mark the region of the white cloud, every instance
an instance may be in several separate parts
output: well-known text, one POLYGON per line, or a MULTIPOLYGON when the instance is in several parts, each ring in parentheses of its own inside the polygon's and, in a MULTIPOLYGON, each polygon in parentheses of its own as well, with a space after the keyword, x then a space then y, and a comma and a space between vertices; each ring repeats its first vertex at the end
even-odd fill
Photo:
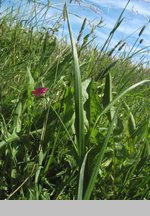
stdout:
POLYGON ((89 1, 86 2, 88 2, 99 5, 102 5, 106 7, 111 7, 109 8, 113 7, 114 8, 115 7, 120 8, 124 8, 125 4, 126 6, 127 1, 125 0, 119 0, 121 1, 117 0, 119 1, 109 0, 93 0, 89 1))
MULTIPOLYGON (((145 16, 149 16, 150 18, 150 7, 146 2, 146 0, 145 1, 144 3, 143 0, 138 0, 140 1, 134 0, 132 1, 130 1, 128 5, 126 10, 131 11, 129 12, 134 12, 145 16)), ((101 6, 106 7, 110 9, 116 8, 118 9, 120 9, 118 8, 123 9, 127 3, 127 0, 117 0, 119 1, 111 0, 93 0, 89 1, 86 1, 100 6, 101 8, 101 6)), ((149 1, 147 0, 147 2, 150 2, 150 0, 149 1)))

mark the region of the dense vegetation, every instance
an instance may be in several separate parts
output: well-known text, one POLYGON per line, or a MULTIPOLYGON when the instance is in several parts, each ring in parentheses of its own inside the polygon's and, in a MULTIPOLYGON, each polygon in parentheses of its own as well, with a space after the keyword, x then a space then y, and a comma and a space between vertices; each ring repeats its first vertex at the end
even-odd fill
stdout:
MULTIPOLYGON (((119 17, 104 46, 100 49, 93 45, 91 38, 93 31, 83 37, 84 30, 86 26, 85 19, 76 42, 74 40, 66 5, 61 16, 68 25, 68 34, 70 35, 71 45, 67 44, 63 38, 57 38, 56 34, 59 27, 59 20, 53 27, 36 29, 30 21, 24 23, 18 13, 8 12, 0 18, 0 79, 1 83, 0 100, 0 121, 1 125, 0 138, 0 199, 73 199, 150 199, 150 163, 149 159, 150 153, 150 114, 149 110, 150 102, 150 70, 144 67, 142 62, 136 65, 132 63, 132 58, 145 50, 143 49, 137 52, 133 49, 125 55, 124 51, 124 41, 119 41, 113 49, 108 49, 112 37, 122 21, 123 14, 119 17), (38 87, 45 87, 49 89, 44 96, 35 97, 32 91, 38 87), (121 51, 120 58, 115 57, 121 51)), ((142 28, 136 43, 141 43, 142 28)))

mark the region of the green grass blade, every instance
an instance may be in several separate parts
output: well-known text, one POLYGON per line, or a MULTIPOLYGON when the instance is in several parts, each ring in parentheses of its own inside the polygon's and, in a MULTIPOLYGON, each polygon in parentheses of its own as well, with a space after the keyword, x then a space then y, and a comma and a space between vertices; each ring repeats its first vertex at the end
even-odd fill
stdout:
POLYGON ((80 163, 81 164, 85 155, 84 135, 84 125, 83 110, 82 91, 82 87, 80 69, 78 57, 75 41, 73 35, 71 26, 67 9, 67 5, 65 3, 65 9, 66 13, 67 21, 69 32, 71 43, 73 55, 74 63, 74 79, 75 103, 75 122, 76 136, 78 144, 79 157, 80 163))
POLYGON ((99 153, 98 154, 98 158, 97 158, 95 166, 93 167, 93 171, 88 185, 85 193, 84 199, 86 200, 90 199, 91 194, 95 184, 99 169, 104 155, 108 142, 113 130, 114 124, 118 115, 118 112, 119 108, 118 108, 114 115, 114 116, 108 130, 108 132, 104 142, 101 148, 99 153))
POLYGON ((128 1, 122 11, 114 26, 109 35, 103 46, 101 50, 101 52, 104 51, 104 48, 106 51, 112 39, 115 32, 121 24, 123 20, 122 16, 130 1, 131 0, 128 0, 128 1))
POLYGON ((67 135, 74 147, 77 152, 77 148, 68 130, 61 118, 59 114, 55 111, 55 110, 51 105, 51 108, 56 115, 64 129, 67 135))
POLYGON ((79 181, 78 190, 78 195, 77 199, 80 200, 84 199, 83 198, 83 194, 84 184, 84 176, 86 163, 88 154, 90 151, 90 149, 86 154, 83 161, 80 171, 79 181))
POLYGON ((9 135, 7 139, 6 137, 6 140, 1 141, 0 144, 0 149, 4 147, 6 145, 14 141, 19 140, 20 140, 20 139, 16 133, 12 133, 14 134, 9 135))
POLYGON ((87 19, 85 17, 84 19, 80 30, 77 40, 77 42, 79 42, 82 36, 86 23, 87 19))
POLYGON ((124 102, 125 107, 127 111, 129 114, 128 124, 130 136, 131 134, 131 137, 134 132, 136 128, 136 126, 135 119, 132 113, 130 108, 126 102, 124 102))
POLYGON ((21 131, 22 123, 22 118, 21 120, 22 116, 22 104, 23 103, 19 102, 16 108, 15 112, 15 116, 13 120, 14 122, 13 129, 14 127, 14 132, 19 133, 21 131))
MULTIPOLYGON (((111 73, 110 73, 106 76, 105 85, 104 93, 103 102, 103 106, 106 107, 110 102, 111 104, 112 98, 112 80, 111 73)), ((108 113, 108 118, 110 122, 111 122, 111 121, 113 117, 113 107, 111 107, 109 112, 108 113)))
POLYGON ((96 126, 99 120, 103 114, 107 113, 110 109, 112 107, 121 99, 128 93, 132 90, 136 88, 137 87, 150 82, 150 80, 144 80, 142 81, 137 83, 131 86, 121 93, 116 97, 114 99, 101 113, 98 117, 97 120, 96 120, 94 125, 92 129, 93 130, 96 126))
POLYGON ((32 121, 33 115, 32 109, 33 105, 33 99, 31 91, 34 89, 34 80, 31 73, 29 66, 27 69, 28 81, 28 87, 27 91, 28 95, 27 105, 28 109, 28 123, 29 127, 32 121))

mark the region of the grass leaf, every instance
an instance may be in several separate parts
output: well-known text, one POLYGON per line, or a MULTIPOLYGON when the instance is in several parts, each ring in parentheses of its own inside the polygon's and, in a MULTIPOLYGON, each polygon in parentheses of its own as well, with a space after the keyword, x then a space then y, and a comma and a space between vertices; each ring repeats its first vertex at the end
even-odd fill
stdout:
POLYGON ((65 8, 67 19, 68 26, 71 43, 73 56, 74 62, 74 86, 75 96, 74 94, 75 100, 75 122, 76 136, 78 144, 79 158, 80 164, 81 164, 85 155, 85 151, 84 136, 84 121, 82 96, 82 87, 80 69, 78 57, 75 41, 73 35, 71 26, 68 12, 66 3, 65 5, 65 8))

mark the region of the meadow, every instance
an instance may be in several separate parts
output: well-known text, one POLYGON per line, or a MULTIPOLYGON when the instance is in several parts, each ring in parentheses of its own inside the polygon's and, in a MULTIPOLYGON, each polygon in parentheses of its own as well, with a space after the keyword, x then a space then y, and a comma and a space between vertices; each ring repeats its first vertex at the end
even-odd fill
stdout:
MULTIPOLYGON (((0 90, 0 190, 0 199, 13 200, 141 200, 150 199, 150 109, 150 69, 144 66, 144 55, 148 48, 136 49, 142 42, 142 36, 145 26, 140 30, 136 41, 127 54, 123 51, 126 43, 120 40, 112 49, 108 48, 117 29, 122 24, 125 7, 103 45, 100 49, 95 45, 93 36, 96 26, 91 27, 91 31, 85 36, 84 32, 87 26, 86 17, 83 22, 77 38, 74 37, 67 4, 64 4, 63 10, 56 23, 44 28, 44 17, 42 27, 38 29, 38 14, 34 14, 23 20, 18 8, 14 11, 10 9, 6 10, 4 15, 0 17, 0 79, 1 83, 0 90), (64 20, 68 27, 69 44, 65 38, 56 37, 60 26, 60 20, 64 20), (141 53, 143 59, 135 64, 132 60, 141 53), (33 18, 36 22, 32 23, 33 18)), ((36 8, 36 2, 32 7, 36 8)))

